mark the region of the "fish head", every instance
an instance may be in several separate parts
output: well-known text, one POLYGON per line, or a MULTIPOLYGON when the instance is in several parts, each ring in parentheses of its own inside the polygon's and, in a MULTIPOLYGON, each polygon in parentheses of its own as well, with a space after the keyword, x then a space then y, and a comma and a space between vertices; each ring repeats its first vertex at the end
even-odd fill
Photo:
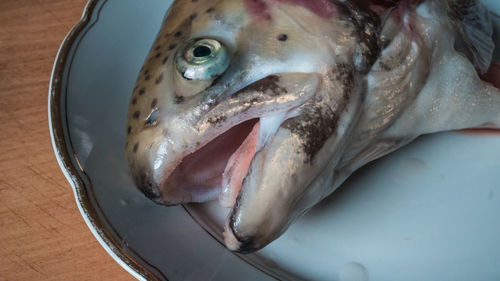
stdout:
POLYGON ((229 249, 245 253, 260 249, 278 237, 296 218, 322 199, 332 190, 332 176, 352 127, 357 117, 362 99, 360 90, 362 75, 373 49, 362 43, 349 9, 343 4, 330 1, 254 0, 190 1, 174 1, 167 15, 139 76, 132 96, 127 119, 127 141, 126 154, 131 174, 138 188, 148 197, 159 204, 170 205, 219 199, 222 205, 231 209, 226 225, 225 238, 229 249))

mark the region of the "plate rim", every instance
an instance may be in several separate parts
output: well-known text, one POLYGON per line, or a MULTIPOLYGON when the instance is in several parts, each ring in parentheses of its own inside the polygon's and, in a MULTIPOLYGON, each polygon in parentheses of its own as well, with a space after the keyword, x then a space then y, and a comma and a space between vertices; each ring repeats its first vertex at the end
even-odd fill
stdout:
MULTIPOLYGON (((105 227, 103 222, 99 217, 94 206, 90 203, 90 196, 86 190, 85 183, 79 172, 85 173, 74 153, 68 149, 68 142, 65 137, 64 132, 65 131, 62 123, 63 115, 61 100, 63 92, 63 79, 67 64, 75 54, 71 52, 75 43, 78 44, 89 29, 98 21, 100 12, 108 0, 88 0, 79 21, 72 27, 63 40, 55 58, 51 74, 48 97, 48 118, 49 128, 52 146, 58 164, 66 179, 69 183, 74 193, 76 204, 80 213, 91 232, 97 240, 110 256, 124 269, 138 280, 161 280, 153 273, 142 265, 131 256, 127 252, 122 245, 112 237, 105 227), (95 13, 98 13, 96 18, 93 22, 92 18, 95 13), (73 164, 73 160, 79 166, 77 167, 73 164)), ((167 280, 167 276, 162 276, 167 280)))
MULTIPOLYGON (((76 203, 80 213, 91 232, 104 249, 118 264, 138 280, 170 280, 162 274, 161 279, 126 252, 126 247, 122 246, 109 232, 90 200, 91 195, 87 191, 85 182, 79 173, 85 173, 75 154, 71 149, 71 140, 65 137, 65 130, 62 121, 65 117, 64 111, 60 110, 64 107, 61 103, 64 92, 63 85, 64 72, 69 69, 67 65, 75 54, 72 50, 75 43, 78 44, 85 35, 99 19, 99 13, 109 0, 88 0, 79 21, 72 27, 63 40, 56 55, 51 74, 48 96, 48 121, 52 147, 59 166, 74 193, 76 203), (96 20, 91 20, 96 13, 96 20)), ((202 229, 220 243, 218 239, 208 230, 199 223, 198 219, 194 218, 190 211, 184 207, 185 210, 202 229)), ((253 267, 278 280, 280 280, 250 263, 248 264, 253 267)), ((242 260, 248 263, 244 258, 242 260)))

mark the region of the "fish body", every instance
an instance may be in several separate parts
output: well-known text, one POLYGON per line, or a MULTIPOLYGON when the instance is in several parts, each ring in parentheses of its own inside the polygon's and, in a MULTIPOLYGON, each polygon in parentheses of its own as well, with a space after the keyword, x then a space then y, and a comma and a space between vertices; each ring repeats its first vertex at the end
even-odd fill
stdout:
POLYGON ((403 146, 423 134, 474 127, 500 128, 500 91, 491 84, 479 78, 490 67, 494 46, 489 13, 479 1, 357 0, 231 0, 205 1, 177 0, 171 6, 136 82, 128 113, 126 155, 132 177, 140 190, 153 201, 166 205, 214 200, 231 209, 225 228, 225 240, 229 249, 245 253, 260 249, 281 235, 293 221, 335 190, 356 169, 403 146))

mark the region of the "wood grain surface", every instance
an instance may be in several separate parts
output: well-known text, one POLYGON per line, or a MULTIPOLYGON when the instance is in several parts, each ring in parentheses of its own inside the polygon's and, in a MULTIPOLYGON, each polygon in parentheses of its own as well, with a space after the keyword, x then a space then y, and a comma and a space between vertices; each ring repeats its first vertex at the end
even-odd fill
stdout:
POLYGON ((79 20, 87 0, 0 0, 0 183, 0 280, 135 280, 114 261, 99 244, 88 229, 78 211, 71 188, 57 165, 50 140, 47 111, 48 88, 52 67, 58 48, 66 34, 79 20))

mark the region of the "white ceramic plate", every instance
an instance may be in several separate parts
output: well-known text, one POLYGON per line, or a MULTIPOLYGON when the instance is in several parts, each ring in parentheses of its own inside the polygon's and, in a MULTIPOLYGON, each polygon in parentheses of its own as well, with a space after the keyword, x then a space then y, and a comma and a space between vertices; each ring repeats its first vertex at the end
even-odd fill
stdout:
MULTIPOLYGON (((404 148, 358 171, 341 188, 299 220, 279 239, 255 254, 243 256, 228 252, 220 242, 224 212, 214 204, 165 207, 156 205, 137 191, 127 173, 123 151, 125 134, 124 125, 129 98, 138 72, 158 30, 163 16, 172 1, 158 0, 94 0, 89 2, 81 22, 73 29, 63 43, 54 67, 49 102, 49 114, 54 147, 60 166, 73 187, 82 216, 95 236, 112 257, 138 279, 163 280, 300 280, 378 281, 423 280, 433 281, 500 280, 500 135, 479 136, 453 132, 423 137, 404 148)), ((500 5, 491 0, 491 5, 500 5)))

